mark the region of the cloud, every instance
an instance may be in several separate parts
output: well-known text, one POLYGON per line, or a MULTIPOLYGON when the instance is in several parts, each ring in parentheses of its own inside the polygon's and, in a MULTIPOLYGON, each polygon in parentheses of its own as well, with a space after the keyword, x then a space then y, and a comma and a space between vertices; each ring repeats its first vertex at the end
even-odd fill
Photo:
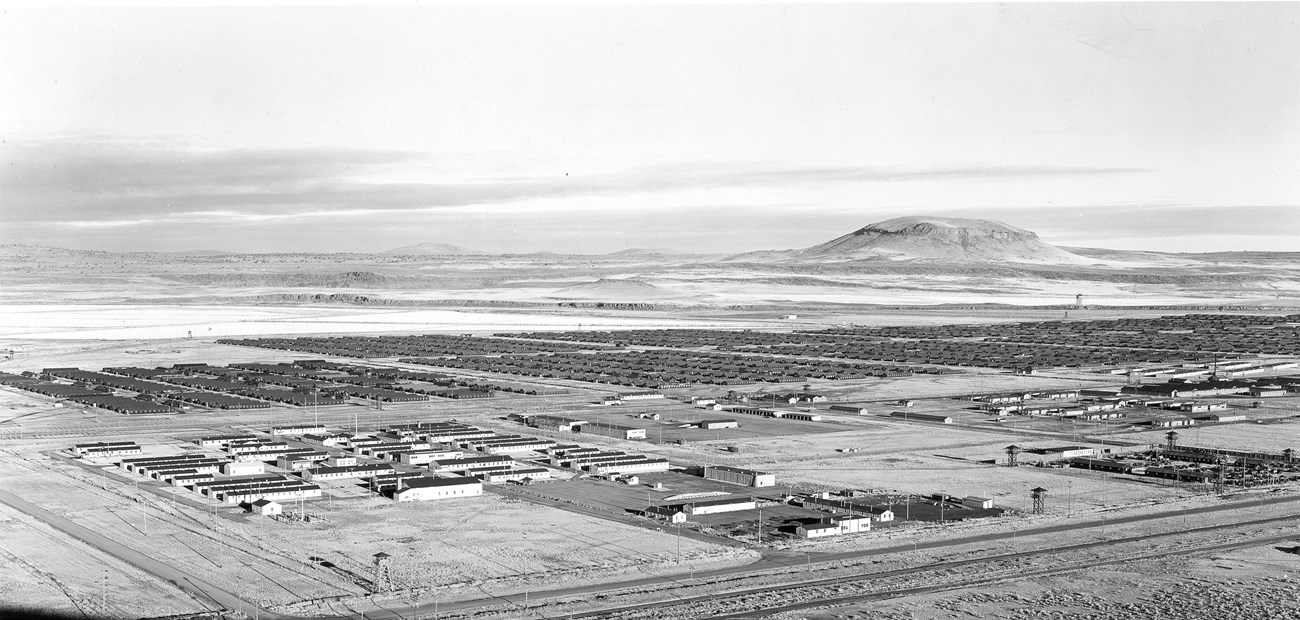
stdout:
POLYGON ((0 190, 5 197, 4 218, 9 221, 74 222, 76 227, 115 222, 283 221, 327 218, 376 216, 468 206, 516 203, 582 196, 613 196, 741 187, 762 188, 793 186, 924 181, 1073 177, 1138 173, 1142 169, 1126 168, 1035 166, 960 166, 927 168, 886 166, 801 167, 766 163, 687 162, 584 175, 549 172, 530 161, 534 174, 503 177, 496 169, 470 173, 455 157, 412 152, 351 149, 276 149, 208 151, 115 143, 47 140, 7 143, 1 147, 0 190))

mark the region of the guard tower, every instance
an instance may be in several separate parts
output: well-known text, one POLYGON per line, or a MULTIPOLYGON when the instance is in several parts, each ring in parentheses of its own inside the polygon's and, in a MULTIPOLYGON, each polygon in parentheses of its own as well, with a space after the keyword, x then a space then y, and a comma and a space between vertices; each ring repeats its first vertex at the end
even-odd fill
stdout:
POLYGON ((1177 441, 1179 434, 1175 431, 1170 431, 1166 433, 1167 445, 1167 449, 1172 451, 1177 449, 1177 441))
POLYGON ((1031 497, 1033 501, 1033 514, 1045 514, 1045 506, 1048 493, 1047 489, 1040 487, 1031 490, 1031 497))
POLYGON ((1083 295, 1077 293, 1075 303, 1075 308, 1080 310, 1083 306, 1083 295))
POLYGON ((1018 445, 1012 445, 1005 448, 1006 453, 1008 456, 1008 467, 1014 467, 1018 466, 1018 455, 1022 450, 1018 445))
POLYGON ((392 589, 390 567, 390 563, 391 555, 381 552, 374 555, 375 572, 374 585, 375 592, 386 592, 392 589))

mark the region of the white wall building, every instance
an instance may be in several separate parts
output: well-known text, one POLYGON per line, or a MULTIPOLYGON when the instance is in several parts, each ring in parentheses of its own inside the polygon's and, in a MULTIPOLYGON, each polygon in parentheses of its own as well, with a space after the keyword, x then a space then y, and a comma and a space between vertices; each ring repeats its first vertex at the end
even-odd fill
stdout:
POLYGON ((462 497, 480 496, 483 491, 483 485, 481 481, 471 478, 419 478, 404 481, 400 484, 401 488, 394 492, 393 499, 397 502, 421 501, 462 497))

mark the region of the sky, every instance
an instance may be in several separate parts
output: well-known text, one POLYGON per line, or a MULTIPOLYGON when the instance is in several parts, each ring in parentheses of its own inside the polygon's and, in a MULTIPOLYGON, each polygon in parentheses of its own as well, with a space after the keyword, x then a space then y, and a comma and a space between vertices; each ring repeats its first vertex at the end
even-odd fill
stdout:
POLYGON ((1300 3, 1161 3, 560 6, 226 7, 102 7, 0 9, 0 241, 98 250, 379 251, 421 242, 454 244, 483 251, 604 253, 637 247, 719 252, 807 247, 893 216, 924 215, 998 219, 1060 245, 1167 251, 1300 250, 1300 3))

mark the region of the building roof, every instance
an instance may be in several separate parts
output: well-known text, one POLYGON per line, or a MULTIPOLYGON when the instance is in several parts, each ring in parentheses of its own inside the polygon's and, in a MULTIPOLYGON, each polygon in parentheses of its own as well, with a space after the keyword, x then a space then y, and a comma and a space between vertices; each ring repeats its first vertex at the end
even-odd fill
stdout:
POLYGON ((407 489, 460 486, 478 485, 482 483, 479 480, 468 478, 417 478, 404 480, 407 489))
POLYGON ((748 475, 759 476, 772 475, 768 473, 755 470, 746 469, 723 465, 711 465, 706 468, 717 470, 719 470, 748 475))
POLYGON ((814 530, 837 529, 841 526, 830 523, 816 523, 814 524, 804 524, 799 527, 805 530, 814 530))
POLYGON ((686 503, 697 507, 704 506, 719 506, 746 503, 752 503, 756 501, 753 497, 744 496, 742 497, 736 497, 711 500, 693 501, 686 503))

